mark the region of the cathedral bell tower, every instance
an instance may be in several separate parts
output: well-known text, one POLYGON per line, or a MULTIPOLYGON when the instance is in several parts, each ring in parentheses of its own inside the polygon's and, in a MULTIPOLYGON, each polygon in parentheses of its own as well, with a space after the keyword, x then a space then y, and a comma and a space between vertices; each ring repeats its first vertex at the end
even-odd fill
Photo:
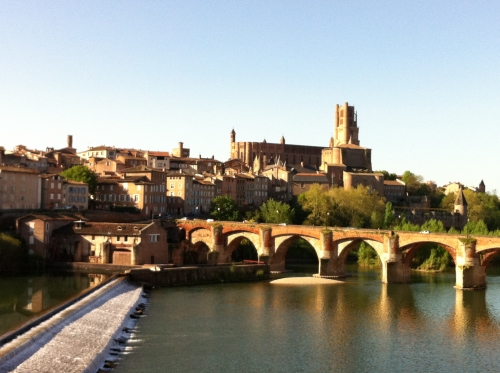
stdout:
POLYGON ((347 102, 343 105, 339 107, 338 103, 335 107, 334 136, 334 146, 337 146, 345 144, 350 144, 359 145, 359 138, 358 140, 359 129, 357 126, 357 114, 355 111, 354 106, 349 106, 347 102))

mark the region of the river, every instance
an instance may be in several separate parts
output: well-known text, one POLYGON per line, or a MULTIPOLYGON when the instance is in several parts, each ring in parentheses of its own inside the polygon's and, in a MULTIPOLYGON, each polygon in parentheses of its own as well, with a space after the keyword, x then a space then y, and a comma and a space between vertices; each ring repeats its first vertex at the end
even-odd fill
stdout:
POLYGON ((154 290, 147 315, 141 319, 125 353, 119 360, 115 372, 312 372, 498 372, 500 368, 500 278, 498 272, 487 277, 487 291, 464 291, 454 289, 455 273, 415 274, 411 285, 381 284, 379 272, 371 270, 362 271, 350 268, 353 275, 342 284, 332 285, 277 285, 266 282, 169 288, 154 290))
POLYGON ((95 286, 111 276, 111 273, 95 273, 60 271, 48 271, 40 275, 12 276, 4 276, 0 277, 0 336, 5 333, 20 326, 29 321, 41 315, 48 310, 61 304, 67 301, 87 288, 95 286))

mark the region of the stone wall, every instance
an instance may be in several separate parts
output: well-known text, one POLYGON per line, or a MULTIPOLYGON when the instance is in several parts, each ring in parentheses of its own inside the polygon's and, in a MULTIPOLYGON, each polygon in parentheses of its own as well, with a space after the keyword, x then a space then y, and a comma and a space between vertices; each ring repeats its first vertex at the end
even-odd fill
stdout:
POLYGON ((207 266, 166 268, 161 266, 148 269, 131 269, 129 276, 131 280, 152 285, 165 287, 169 286, 190 285, 213 283, 241 282, 263 280, 268 279, 270 275, 270 270, 269 265, 259 264, 253 265, 229 265, 207 266), (154 272, 152 269, 158 269, 154 272))

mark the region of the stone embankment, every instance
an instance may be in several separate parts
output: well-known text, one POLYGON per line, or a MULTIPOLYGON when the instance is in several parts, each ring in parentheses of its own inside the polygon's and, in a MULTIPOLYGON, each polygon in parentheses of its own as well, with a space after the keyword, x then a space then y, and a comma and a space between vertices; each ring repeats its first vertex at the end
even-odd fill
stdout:
POLYGON ((141 283, 145 283, 154 286, 164 287, 184 285, 192 285, 216 283, 244 282, 251 281, 262 281, 270 278, 270 270, 269 265, 263 264, 249 264, 245 265, 218 265, 214 266, 206 265, 195 266, 173 267, 161 265, 148 267, 150 268, 131 269, 128 274, 132 280, 141 283))
POLYGON ((136 314, 141 314, 144 307, 144 300, 141 296, 142 288, 124 278, 119 278, 106 285, 14 339, 0 347, 0 372, 17 372, 22 373, 45 372, 84 372, 95 373, 105 366, 105 361, 112 365, 113 356, 116 352, 121 350, 137 320, 136 314))

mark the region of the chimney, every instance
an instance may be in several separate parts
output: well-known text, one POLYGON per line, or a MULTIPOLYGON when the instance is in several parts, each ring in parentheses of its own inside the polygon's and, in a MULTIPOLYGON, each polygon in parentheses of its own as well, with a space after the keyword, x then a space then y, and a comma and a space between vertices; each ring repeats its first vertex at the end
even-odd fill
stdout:
POLYGON ((68 135, 67 138, 67 147, 72 148, 72 135, 68 135))

